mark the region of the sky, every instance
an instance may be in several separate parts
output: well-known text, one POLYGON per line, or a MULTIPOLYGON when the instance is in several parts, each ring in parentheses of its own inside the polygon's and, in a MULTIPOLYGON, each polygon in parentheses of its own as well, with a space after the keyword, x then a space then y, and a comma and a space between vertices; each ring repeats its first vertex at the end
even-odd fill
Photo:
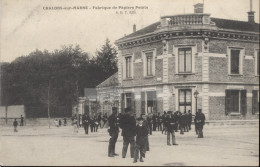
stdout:
MULTIPOLYGON (((83 51, 87 52, 91 55, 95 55, 95 51, 101 47, 105 42, 106 38, 110 40, 112 44, 118 39, 133 32, 133 23, 138 30, 155 22, 159 21, 161 16, 189 13, 194 13, 193 5, 203 1, 203 0, 0 0, 0 62, 10 62, 20 56, 27 55, 31 52, 37 50, 35 49, 52 51, 56 49, 60 49, 62 45, 74 45, 79 44, 83 51), (64 9, 75 6, 78 7, 86 7, 89 9, 64 9), (56 10, 46 10, 46 7, 56 7, 56 10), (124 9, 118 7, 130 8, 124 9)), ((204 0, 204 8, 204 13, 210 13, 212 17, 222 18, 236 20, 247 21, 248 17, 247 13, 250 9, 250 0, 204 0)), ((255 11, 255 21, 259 23, 259 0, 253 0, 253 11, 255 11)))

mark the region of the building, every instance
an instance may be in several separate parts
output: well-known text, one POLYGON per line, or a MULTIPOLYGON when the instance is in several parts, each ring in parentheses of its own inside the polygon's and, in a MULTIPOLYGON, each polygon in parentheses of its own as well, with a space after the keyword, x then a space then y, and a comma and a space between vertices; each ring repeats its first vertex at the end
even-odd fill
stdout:
POLYGON ((97 101, 99 102, 100 106, 100 111, 102 114, 103 116, 104 114, 111 115, 112 113, 112 107, 120 108, 119 107, 119 106, 121 90, 119 87, 118 78, 118 73, 115 73, 103 82, 101 83, 96 87, 97 91, 97 101))
POLYGON ((208 120, 231 119, 254 119, 258 118, 259 110, 259 23, 255 23, 253 10, 248 11, 248 22, 223 19, 211 17, 211 15, 203 12, 203 4, 199 4, 194 5, 194 13, 160 17, 159 21, 137 31, 134 25, 134 32, 121 38, 116 41, 119 50, 118 59, 118 85, 121 89, 121 93, 119 103, 119 111, 124 112, 125 107, 129 107, 137 114, 135 115, 160 112, 171 110, 184 112, 190 110, 194 115, 196 110, 196 106, 202 110, 208 120))

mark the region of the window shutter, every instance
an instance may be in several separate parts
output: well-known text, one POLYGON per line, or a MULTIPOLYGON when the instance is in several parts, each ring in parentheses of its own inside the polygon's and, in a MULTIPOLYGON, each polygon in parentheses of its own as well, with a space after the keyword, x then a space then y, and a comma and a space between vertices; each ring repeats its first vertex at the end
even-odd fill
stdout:
POLYGON ((131 111, 134 113, 136 113, 135 108, 135 94, 133 93, 131 93, 131 104, 132 102, 131 107, 131 111))
POLYGON ((125 111, 125 94, 123 92, 121 95, 121 113, 124 113, 125 111))
POLYGON ((243 115, 246 115, 247 109, 247 99, 246 95, 247 91, 245 90, 241 90, 240 106, 242 116, 243 115))
POLYGON ((228 115, 230 111, 231 105, 231 91, 230 90, 226 90, 225 93, 226 97, 225 95, 225 115, 228 115))
POLYGON ((253 94, 252 99, 252 112, 253 116, 258 110, 259 112, 259 107, 257 93, 258 95, 258 90, 253 90, 252 93, 253 94))
POLYGON ((141 92, 141 113, 144 114, 145 114, 145 92, 141 92))

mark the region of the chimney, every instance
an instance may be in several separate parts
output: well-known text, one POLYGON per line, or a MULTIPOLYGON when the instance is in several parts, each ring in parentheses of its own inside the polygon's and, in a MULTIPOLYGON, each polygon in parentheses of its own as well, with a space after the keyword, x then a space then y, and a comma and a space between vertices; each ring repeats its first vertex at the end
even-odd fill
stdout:
POLYGON ((136 32, 136 25, 134 23, 133 28, 133 33, 136 32))
POLYGON ((252 0, 250 0, 250 11, 246 13, 248 13, 248 22, 251 23, 255 23, 254 14, 256 12, 252 11, 252 0))
POLYGON ((194 13, 203 13, 203 9, 204 5, 203 3, 198 3, 194 5, 194 13))

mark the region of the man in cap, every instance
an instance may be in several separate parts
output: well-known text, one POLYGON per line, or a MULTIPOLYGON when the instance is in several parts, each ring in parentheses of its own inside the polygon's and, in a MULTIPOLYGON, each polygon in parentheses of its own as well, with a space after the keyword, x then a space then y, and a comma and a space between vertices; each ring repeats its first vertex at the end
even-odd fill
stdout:
POLYGON ((109 129, 108 128, 109 134, 111 137, 109 141, 108 154, 109 158, 110 157, 118 156, 119 155, 115 153, 115 145, 117 141, 119 130, 117 118, 117 108, 113 107, 112 110, 112 115, 110 115, 108 119, 109 129))
POLYGON ((125 114, 122 117, 120 121, 120 127, 122 130, 123 141, 122 158, 125 158, 126 156, 127 151, 129 143, 130 143, 130 150, 131 158, 134 158, 134 148, 136 132, 136 123, 135 119, 130 110, 130 108, 126 108, 125 110, 125 114))

